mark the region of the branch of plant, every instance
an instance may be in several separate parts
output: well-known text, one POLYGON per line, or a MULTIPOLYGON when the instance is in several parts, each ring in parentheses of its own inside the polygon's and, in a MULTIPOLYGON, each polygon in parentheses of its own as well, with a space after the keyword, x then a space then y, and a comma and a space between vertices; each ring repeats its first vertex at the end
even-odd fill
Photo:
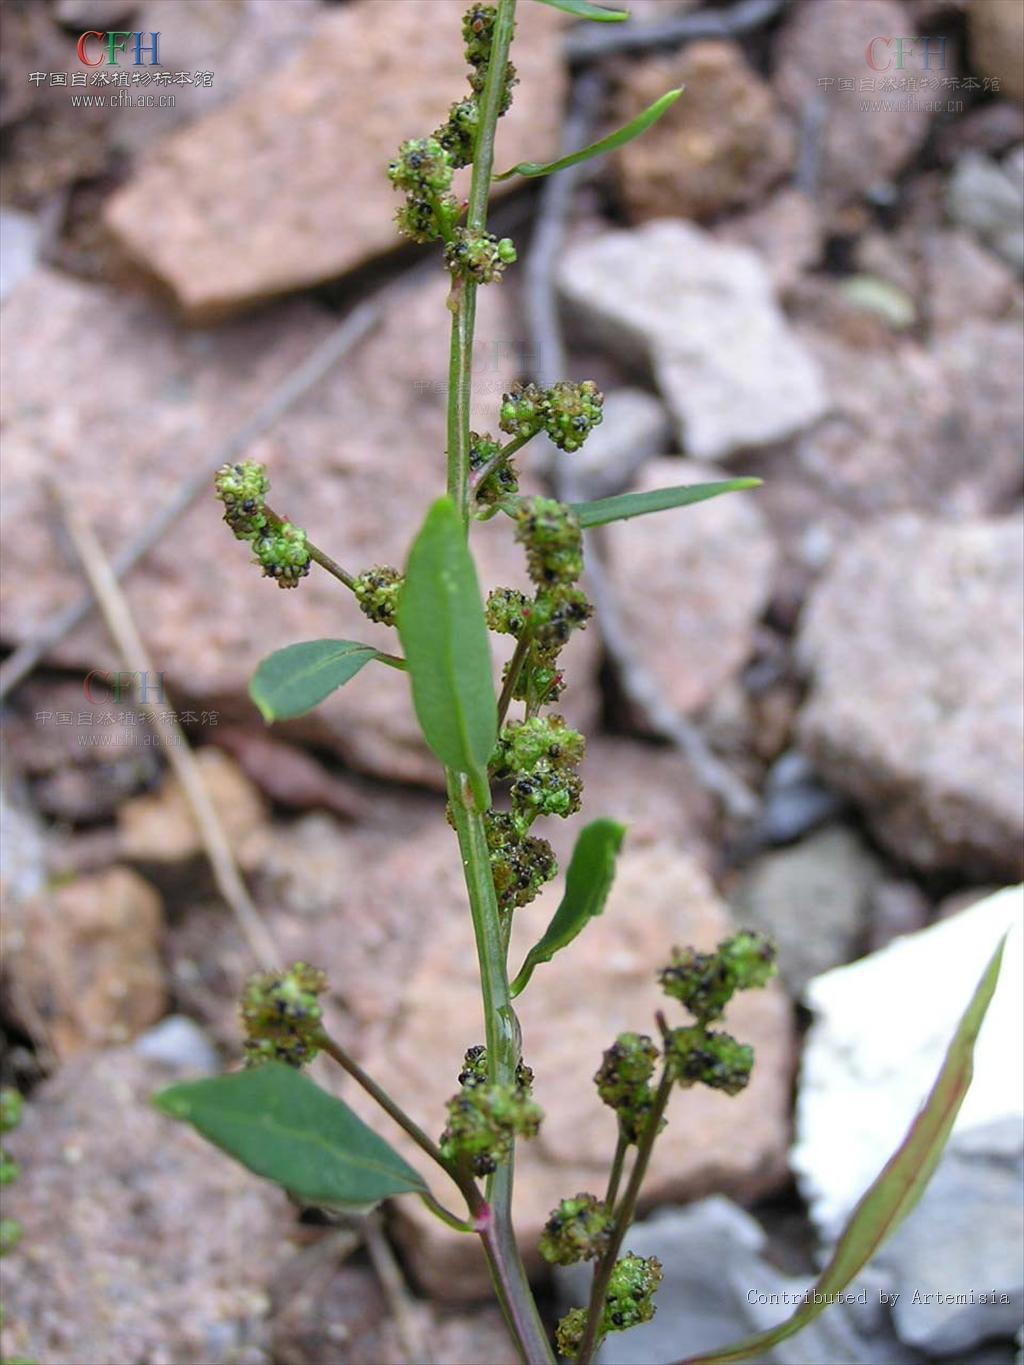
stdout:
POLYGON ((498 701, 498 726, 500 730, 506 718, 520 674, 528 656, 532 642, 531 632, 524 628, 509 662, 507 672, 498 701))
POLYGON ((482 487, 488 478, 505 464, 507 460, 525 445, 537 433, 529 432, 515 437, 504 446, 471 477, 471 488, 474 493, 482 487))
POLYGON ((672 1089, 672 1078, 666 1063, 663 1068, 653 1105, 638 1146, 636 1157, 624 1195, 616 1212, 611 1239, 595 1269, 585 1328, 577 1356, 577 1365, 589 1365, 598 1344, 598 1336, 610 1279, 625 1237, 633 1220, 640 1191, 672 1089))
MULTIPOLYGON (((140 698, 138 704, 156 733, 190 807, 220 892, 233 913, 256 961, 268 968, 281 957, 272 933, 249 894, 237 866, 225 829, 211 800, 183 730, 168 707, 140 698)), ((111 635, 129 672, 155 677, 154 668, 123 593, 93 529, 57 483, 50 482, 49 487, 111 635)))
POLYGON ((629 1144, 620 1125, 615 1152, 610 1170, 606 1194, 604 1204, 610 1213, 614 1210, 629 1144))
MULTIPOLYGON (((341 1044, 322 1031, 318 1041, 323 1051, 334 1060, 453 1181, 465 1198, 470 1211, 474 1216, 480 1212, 484 1201, 475 1183, 458 1164, 445 1158, 438 1146, 420 1126, 355 1060, 341 1044)), ((466 1227, 465 1222, 449 1212, 432 1195, 425 1202, 435 1211, 440 1211, 445 1221, 454 1226, 466 1227)))
MULTIPOLYGON (((316 546, 307 538, 305 544, 312 560, 351 590, 355 591, 355 577, 349 573, 332 558, 316 546)), ((270 524, 278 528, 287 523, 287 519, 274 511, 268 504, 264 504, 263 510, 270 524)))
MULTIPOLYGON (((271 392, 264 403, 218 449, 211 464, 204 458, 201 466, 187 475, 169 499, 144 528, 139 537, 112 559, 111 568, 115 579, 123 579, 179 520, 199 495, 208 490, 210 478, 220 465, 236 461, 255 440, 275 425, 377 325, 382 314, 377 303, 364 303, 358 307, 271 392)), ((31 672, 45 654, 86 617, 97 603, 93 593, 87 592, 71 605, 44 620, 32 638, 22 643, 0 667, 0 701, 31 672)), ((159 458, 178 459, 177 448, 159 458)))

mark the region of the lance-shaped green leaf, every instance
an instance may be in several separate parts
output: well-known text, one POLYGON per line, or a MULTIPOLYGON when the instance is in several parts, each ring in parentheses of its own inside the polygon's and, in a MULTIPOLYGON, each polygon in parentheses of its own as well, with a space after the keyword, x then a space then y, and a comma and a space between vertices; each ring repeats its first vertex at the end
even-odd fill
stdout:
POLYGON ((540 2, 566 13, 576 18, 604 22, 620 22, 626 20, 630 17, 628 11, 612 10, 590 3, 590 0, 540 0, 540 2))
POLYGON ((152 1098, 157 1108, 171 1117, 190 1123, 200 1134, 250 1170, 275 1183, 307 1203, 364 1210, 393 1195, 426 1190, 423 1178, 341 1101, 319 1088, 303 1073, 276 1061, 225 1076, 171 1086, 152 1098))
POLYGON ((549 163, 523 162, 494 177, 498 182, 517 175, 529 178, 535 178, 552 174, 616 149, 636 138, 665 114, 680 96, 683 88, 679 87, 666 93, 622 128, 585 148, 549 163))
POLYGON ((724 1365, 758 1356, 803 1328, 823 1311, 831 1297, 845 1289, 919 1200, 939 1160, 969 1086, 973 1072, 973 1049, 997 984, 1005 942, 1005 935, 985 970, 956 1030, 936 1081, 901 1144, 854 1209, 828 1263, 796 1312, 777 1327, 750 1337, 730 1347, 685 1360, 677 1365, 724 1365))
POLYGON ((572 504, 572 508, 584 529, 600 526, 616 521, 698 503, 727 493, 747 490, 761 486, 762 480, 755 478, 739 478, 731 480, 672 487, 641 493, 629 493, 589 502, 572 504))
POLYGON ((512 997, 522 993, 538 965, 548 961, 580 933, 589 920, 602 913, 614 878, 616 859, 626 831, 624 826, 607 818, 589 823, 578 836, 567 873, 564 895, 543 936, 529 952, 511 987, 512 997))
POLYGON ((304 642, 275 651, 259 664, 249 683, 250 696, 268 723, 291 718, 308 712, 359 672, 370 660, 381 657, 375 648, 354 641, 323 639, 304 642))
POLYGON ((445 496, 433 504, 410 552, 396 621, 411 681, 414 706, 425 740, 443 764, 468 775, 479 810, 490 804, 486 768, 497 738, 497 705, 494 691, 490 650, 480 590, 464 527, 452 500, 445 496))

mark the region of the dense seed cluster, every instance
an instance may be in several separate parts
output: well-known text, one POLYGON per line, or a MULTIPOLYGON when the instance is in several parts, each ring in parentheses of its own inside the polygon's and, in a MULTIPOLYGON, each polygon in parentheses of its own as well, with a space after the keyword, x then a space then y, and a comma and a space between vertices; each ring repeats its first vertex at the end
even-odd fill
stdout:
POLYGON ((360 609, 372 621, 387 625, 395 625, 404 576, 394 567, 387 565, 378 565, 364 571, 355 578, 353 589, 360 609))
POLYGON ((503 396, 499 424, 502 430, 513 436, 532 436, 543 429, 555 445, 571 454, 580 448, 593 428, 602 422, 603 395, 592 380, 579 382, 561 381, 544 391, 532 383, 516 385, 503 396))
POLYGON ((318 1054, 321 1031, 322 1009, 317 999, 328 988, 325 972, 298 961, 285 971, 256 974, 248 980, 242 996, 241 1015, 246 1036, 246 1066, 253 1066, 275 1059, 299 1068, 318 1054))
POLYGON ((568 1265, 582 1260, 597 1259, 606 1249, 610 1240, 613 1222, 612 1215, 603 1203, 591 1194, 581 1193, 570 1199, 564 1199, 550 1215, 544 1227, 539 1243, 540 1254, 549 1264, 568 1265))
POLYGON ((459 1076, 460 1090, 447 1103, 448 1124, 441 1136, 440 1149, 446 1159, 466 1164, 475 1175, 489 1175, 511 1151, 516 1136, 531 1138, 537 1134, 543 1114, 531 1097, 532 1071, 521 1063, 517 1070, 515 1084, 494 1086, 488 1082, 486 1050, 478 1046, 467 1051, 459 1076))
POLYGON ((281 588, 293 588, 309 573, 311 560, 304 531, 288 522, 278 522, 268 515, 265 505, 269 482, 264 465, 248 461, 222 465, 215 477, 215 491, 225 508, 224 519, 238 539, 250 544, 265 576, 273 578, 281 588))
POLYGON ((720 1017, 735 991, 763 987, 775 972, 775 948, 764 936, 749 931, 743 931, 722 942, 714 953, 701 953, 691 948, 673 950, 672 962, 658 973, 665 994, 681 1002, 702 1025, 720 1017))
POLYGON ((673 1078, 684 1088, 700 1083, 734 1096, 744 1089, 750 1078, 754 1055, 752 1047, 739 1043, 728 1033, 708 1030, 702 1025, 674 1029, 666 1038, 666 1061, 673 1078))
MULTIPOLYGON (((519 488, 518 476, 511 459, 505 459, 485 478, 476 485, 475 500, 483 506, 494 506, 507 499, 514 498, 519 488)), ((488 432, 484 435, 471 431, 469 447, 469 465, 471 473, 477 475, 500 453, 501 447, 488 432)))
POLYGON ((623 1032, 603 1054, 602 1063, 594 1077, 599 1098, 616 1112, 621 1135, 628 1143, 638 1142, 646 1127, 654 1103, 654 1093, 651 1083, 659 1051, 649 1036, 632 1032, 623 1032))
MULTIPOLYGON (((662 1266, 657 1257, 643 1258, 630 1253, 617 1262, 612 1271, 604 1309, 597 1333, 598 1346, 609 1332, 627 1330, 631 1327, 651 1320, 657 1311, 652 1299, 662 1279, 662 1266)), ((571 1360, 576 1359, 584 1334, 587 1316, 584 1308, 571 1309, 559 1323, 556 1330, 556 1343, 559 1355, 571 1360)))
POLYGON ((482 284, 498 281, 507 265, 513 263, 517 257, 515 246, 510 238, 499 238, 486 231, 456 227, 444 251, 445 265, 453 275, 482 284))

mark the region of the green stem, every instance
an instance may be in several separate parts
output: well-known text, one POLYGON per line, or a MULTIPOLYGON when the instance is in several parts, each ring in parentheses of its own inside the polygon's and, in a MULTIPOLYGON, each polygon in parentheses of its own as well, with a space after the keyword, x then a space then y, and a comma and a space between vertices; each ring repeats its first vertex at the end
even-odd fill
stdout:
POLYGON ((498 702, 498 729, 503 725, 514 694, 515 688, 532 643, 532 632, 524 626, 523 631, 517 642, 515 650, 510 660, 506 676, 498 702))
MULTIPOLYGON (((491 870, 483 817, 477 812, 459 774, 447 770, 449 800, 459 842, 473 923, 481 979, 489 1076, 491 1084, 513 1085, 521 1053, 519 1027, 511 1002, 504 944, 491 870)), ((491 1266, 496 1289, 526 1365, 548 1365, 554 1358, 535 1304, 515 1238, 511 1216, 514 1157, 500 1163, 489 1190, 490 1204, 477 1223, 491 1266)))
POLYGON ((481 1195, 473 1180, 454 1162, 446 1159, 435 1142, 355 1060, 344 1047, 322 1031, 319 1038, 319 1046, 357 1082, 360 1086, 456 1184, 465 1198, 471 1213, 476 1215, 483 1206, 481 1195))
POLYGON ((537 433, 532 432, 515 437, 504 446, 488 461, 477 472, 472 479, 473 492, 479 490, 491 475, 505 464, 507 460, 526 444, 537 433))
POLYGON ((672 1078, 666 1066, 662 1073, 648 1121, 640 1138, 635 1162, 623 1198, 617 1211, 611 1240, 595 1269, 585 1328, 576 1359, 578 1365, 590 1365, 598 1340, 600 1322, 603 1315, 609 1282, 624 1239, 634 1217, 637 1201, 672 1088, 672 1078))
POLYGON ((613 1212, 629 1144, 620 1127, 620 1130, 610 1172, 605 1199, 605 1205, 609 1213, 613 1212))
MULTIPOLYGON (((333 559, 317 547, 307 537, 306 546, 311 559, 340 581, 351 590, 355 590, 355 579, 333 559)), ((271 524, 278 527, 285 524, 286 519, 282 517, 265 504, 263 510, 271 524)))
POLYGON ((449 307, 453 314, 450 347, 447 429, 447 490, 464 522, 468 523, 469 433, 472 370, 472 350, 475 322, 477 285, 472 281, 455 280, 449 298, 449 307))

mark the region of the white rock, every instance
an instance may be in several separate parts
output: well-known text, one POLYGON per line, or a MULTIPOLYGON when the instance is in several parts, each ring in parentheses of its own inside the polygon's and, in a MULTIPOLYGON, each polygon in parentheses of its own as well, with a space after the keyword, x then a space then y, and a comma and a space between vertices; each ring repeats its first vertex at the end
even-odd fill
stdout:
POLYGON ((22 279, 30 273, 34 267, 38 256, 41 233, 37 221, 29 214, 6 208, 0 211, 0 301, 7 298, 22 279))
POLYGON ((133 1044, 134 1051, 141 1056, 174 1069, 196 1074, 209 1075, 219 1070, 219 1060, 216 1049, 201 1027, 185 1015, 170 1015, 140 1035, 133 1044))
POLYGON ((663 404, 651 393, 631 386, 606 391, 601 424, 590 434, 584 446, 567 461, 566 475, 586 498, 598 498, 612 495, 628 488, 635 474, 648 459, 665 454, 671 445, 671 422, 663 404))
POLYGON ((805 998, 816 1016, 804 1052, 797 1105, 797 1139, 790 1161, 823 1239, 834 1239, 852 1208, 901 1141, 940 1069, 949 1041, 1000 936, 1010 927, 1000 979, 976 1045, 974 1077, 953 1130, 958 1136, 1000 1119, 1024 1117, 1024 960, 1021 940, 1024 915, 1024 886, 1004 889, 926 930, 899 939, 880 952, 820 976, 809 984, 805 998))
POLYGON ((703 459, 720 459, 740 450, 785 439, 822 417, 828 407, 825 386, 816 363, 792 333, 776 301, 768 270, 756 253, 744 247, 725 244, 685 221, 662 219, 630 231, 612 231, 578 243, 567 255, 560 276, 560 290, 589 335, 627 363, 648 365, 677 422, 685 452, 703 459))

